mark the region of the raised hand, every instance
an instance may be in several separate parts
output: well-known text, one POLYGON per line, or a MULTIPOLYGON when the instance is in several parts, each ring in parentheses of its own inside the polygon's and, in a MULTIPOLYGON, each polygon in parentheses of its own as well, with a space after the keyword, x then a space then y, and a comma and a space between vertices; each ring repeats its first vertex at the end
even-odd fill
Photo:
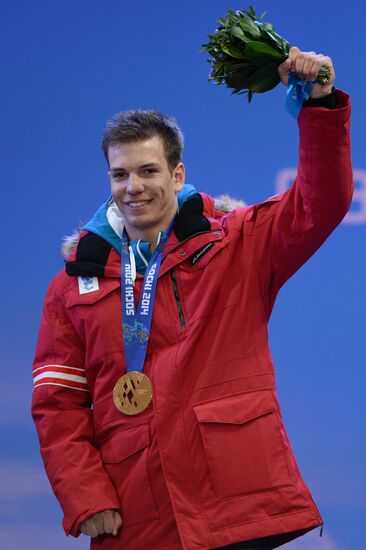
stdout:
POLYGON ((316 98, 322 97, 331 93, 334 84, 335 76, 334 68, 331 58, 315 52, 304 52, 296 47, 292 47, 289 52, 289 55, 286 61, 279 65, 278 70, 282 83, 287 86, 289 73, 292 72, 296 72, 301 79, 307 81, 314 81, 315 83, 309 97, 316 98), (325 67, 329 69, 330 73, 330 78, 328 83, 325 86, 315 82, 321 67, 325 67))

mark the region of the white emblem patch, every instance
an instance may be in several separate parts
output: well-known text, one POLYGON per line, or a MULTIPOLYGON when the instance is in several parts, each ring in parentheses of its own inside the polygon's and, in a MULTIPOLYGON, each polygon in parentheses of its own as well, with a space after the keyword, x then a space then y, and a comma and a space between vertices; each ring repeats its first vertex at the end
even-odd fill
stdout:
POLYGON ((81 295, 82 294, 93 292, 99 290, 99 285, 98 278, 96 277, 78 276, 79 291, 81 295))

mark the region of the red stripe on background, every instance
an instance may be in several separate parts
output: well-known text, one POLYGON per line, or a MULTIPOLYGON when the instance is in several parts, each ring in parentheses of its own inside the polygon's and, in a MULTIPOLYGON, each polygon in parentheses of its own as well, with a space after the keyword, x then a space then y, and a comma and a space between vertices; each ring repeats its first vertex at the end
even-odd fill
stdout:
MULTIPOLYGON (((36 385, 39 387, 46 385, 49 385, 63 387, 67 387, 63 384, 59 383, 48 383, 42 384, 40 383, 36 385)), ((83 388, 69 388, 67 389, 72 389, 78 391, 90 392, 88 391, 90 390, 83 388)), ((35 388, 34 386, 33 390, 34 392, 34 388, 35 388)))

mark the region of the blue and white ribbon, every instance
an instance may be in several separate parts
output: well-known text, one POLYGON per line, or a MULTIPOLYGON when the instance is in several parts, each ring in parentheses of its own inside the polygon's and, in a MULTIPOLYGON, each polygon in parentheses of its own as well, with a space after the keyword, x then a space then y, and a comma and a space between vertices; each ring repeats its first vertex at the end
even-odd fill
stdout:
POLYGON ((159 241, 149 262, 145 273, 142 290, 137 310, 136 312, 134 300, 134 275, 133 262, 131 262, 129 242, 126 230, 124 229, 122 237, 121 262, 121 282, 122 304, 123 338, 126 366, 127 372, 143 372, 145 359, 149 340, 151 324, 159 271, 163 255, 163 250, 169 231, 165 233, 163 238, 159 241))
POLYGON ((286 110, 288 112, 295 118, 299 117, 298 116, 304 101, 308 99, 314 84, 314 82, 310 81, 308 82, 301 80, 295 72, 290 72, 289 76, 287 89, 286 110))

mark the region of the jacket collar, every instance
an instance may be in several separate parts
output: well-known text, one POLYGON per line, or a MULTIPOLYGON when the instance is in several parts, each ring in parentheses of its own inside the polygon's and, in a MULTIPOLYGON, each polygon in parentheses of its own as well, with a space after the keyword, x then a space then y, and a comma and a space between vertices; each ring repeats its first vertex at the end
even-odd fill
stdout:
MULTIPOLYGON (((120 276, 120 256, 113 245, 94 232, 86 230, 81 232, 78 244, 67 259, 65 268, 68 275, 73 276, 84 276, 113 277, 120 276)), ((216 230, 213 240, 217 240, 221 226, 214 216, 215 210, 213 200, 208 195, 195 193, 183 204, 175 219, 172 232, 166 244, 164 252, 165 257, 170 253, 177 250, 181 244, 196 235, 207 235, 203 240, 207 240, 208 233, 216 230)), ((203 242, 201 237, 197 242, 198 247, 203 242)), ((194 246, 190 245, 191 253, 194 253, 194 246)))

